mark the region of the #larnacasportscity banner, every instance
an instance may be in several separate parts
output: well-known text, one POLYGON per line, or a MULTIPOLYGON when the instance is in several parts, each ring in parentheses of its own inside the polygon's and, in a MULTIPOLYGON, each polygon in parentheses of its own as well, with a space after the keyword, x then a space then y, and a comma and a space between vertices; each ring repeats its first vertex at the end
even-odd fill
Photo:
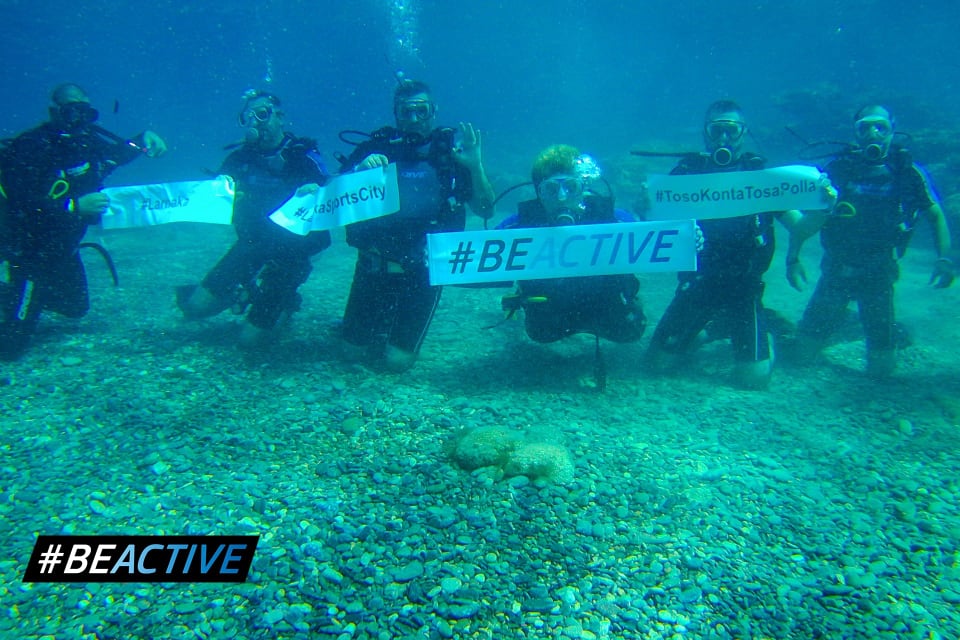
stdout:
POLYGON ((428 234, 430 283, 434 285, 461 284, 646 272, 696 271, 695 222, 689 219, 680 221, 624 223, 428 234))
POLYGON ((338 176, 317 190, 310 192, 298 192, 269 217, 273 222, 298 235, 307 235, 310 231, 326 230, 360 221, 392 214, 398 211, 400 207, 396 164, 338 176))
POLYGON ((771 211, 781 211, 793 209, 820 210, 833 204, 826 194, 819 169, 810 166, 793 165, 754 171, 739 171, 686 175, 649 175, 647 184, 651 207, 645 217, 649 220, 707 219, 736 217, 771 211))
POLYGON ((116 229, 142 227, 177 222, 195 222, 219 224, 231 224, 234 199, 233 180, 228 176, 220 176, 212 180, 108 188, 102 191, 110 200, 110 205, 101 222, 103 229, 116 229))

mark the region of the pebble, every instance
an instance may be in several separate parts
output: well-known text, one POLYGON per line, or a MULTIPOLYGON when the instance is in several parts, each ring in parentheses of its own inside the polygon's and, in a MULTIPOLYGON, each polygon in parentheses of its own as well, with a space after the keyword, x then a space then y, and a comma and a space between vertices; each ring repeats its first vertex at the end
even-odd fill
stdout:
POLYGON ((897 429, 900 434, 906 436, 912 436, 914 433, 914 429, 913 424, 909 420, 901 418, 897 422, 897 429))
POLYGON ((855 591, 854 587, 843 584, 839 584, 835 585, 827 585, 822 590, 822 594, 825 596, 842 596, 851 594, 855 591))
POLYGON ((510 478, 506 481, 509 486, 515 489, 527 486, 532 482, 529 477, 522 475, 518 475, 510 478))
POLYGON ((443 593, 448 595, 456 593, 461 587, 463 583, 459 578, 453 577, 445 577, 441 582, 440 586, 443 593))
POLYGON ((447 617, 458 620, 471 618, 479 612, 481 606, 477 603, 461 603, 459 604, 453 604, 446 608, 447 617))
POLYGON ((534 598, 526 600, 523 604, 523 610, 529 612, 550 613, 556 604, 554 600, 550 598, 534 598))
POLYGON ((393 579, 395 582, 402 583, 408 582, 422 576, 424 573, 424 566, 422 562, 418 561, 414 561, 393 572, 393 579))
POLYGON ((275 625, 284 618, 284 612, 279 608, 273 608, 264 614, 264 621, 271 626, 275 625))
POLYGON ((699 601, 702 597, 703 593, 699 587, 693 586, 682 591, 679 595, 680 601, 686 603, 693 603, 699 601))

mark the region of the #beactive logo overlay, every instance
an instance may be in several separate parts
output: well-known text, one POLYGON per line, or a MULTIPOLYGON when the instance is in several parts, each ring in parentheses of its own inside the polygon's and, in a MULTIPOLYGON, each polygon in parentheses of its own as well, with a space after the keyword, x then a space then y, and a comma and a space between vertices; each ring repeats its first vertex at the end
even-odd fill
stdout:
POLYGON ((37 540, 24 576, 24 582, 110 582, 189 583, 194 582, 245 583, 260 536, 118 536, 114 535, 88 536, 40 535, 37 540))

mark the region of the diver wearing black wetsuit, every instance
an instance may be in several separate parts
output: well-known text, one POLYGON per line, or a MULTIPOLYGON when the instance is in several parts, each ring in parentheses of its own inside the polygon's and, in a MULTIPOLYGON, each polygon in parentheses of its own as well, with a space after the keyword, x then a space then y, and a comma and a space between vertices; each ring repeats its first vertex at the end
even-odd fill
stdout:
MULTIPOLYGON (((765 320, 762 298, 764 289, 763 277, 770 265, 775 250, 773 222, 778 217, 786 224, 781 212, 766 212, 729 218, 698 220, 703 239, 696 272, 678 273, 679 284, 674 297, 654 331, 648 352, 650 365, 656 369, 663 368, 667 360, 696 349, 698 335, 706 328, 709 335, 730 339, 733 346, 738 382, 747 387, 762 387, 768 383, 772 369, 773 351, 765 320)), ((707 152, 684 156, 670 174, 676 175, 759 170, 764 167, 764 158, 741 150, 747 128, 740 107, 732 101, 722 100, 711 104, 707 111, 704 127, 704 140, 707 152)))
POLYGON ((307 279, 312 270, 311 257, 330 246, 331 238, 329 231, 316 231, 303 236, 292 233, 271 221, 269 217, 303 185, 312 183, 323 185, 329 179, 314 140, 296 137, 283 131, 279 99, 271 94, 253 91, 245 96, 246 102, 240 116, 241 125, 248 127, 248 141, 229 154, 218 171, 233 178, 236 190, 233 218, 237 241, 204 278, 199 288, 195 285, 182 286, 177 289, 178 304, 187 318, 199 318, 214 315, 230 307, 241 313, 247 309, 245 332, 240 341, 250 347, 262 336, 276 327, 281 318, 299 309, 301 300, 297 290, 307 279))
POLYGON ((93 125, 99 115, 81 88, 71 83, 54 89, 51 120, 14 138, 3 151, 0 176, 6 196, 0 231, 0 359, 13 360, 23 354, 43 312, 49 311, 73 318, 84 317, 90 308, 86 274, 79 253, 80 243, 89 225, 98 223, 109 204, 107 197, 98 193, 107 177, 119 166, 131 162, 143 152, 158 156, 166 149, 161 139, 148 131, 127 142, 116 142, 112 135, 93 125))
MULTIPOLYGON (((720 322, 731 339, 737 362, 753 362, 770 358, 769 336, 764 327, 762 297, 764 287, 763 278, 771 263, 775 248, 773 224, 775 214, 767 212, 755 215, 697 221, 703 235, 703 249, 698 255, 698 271, 678 273, 679 285, 674 298, 659 323, 651 339, 651 345, 664 351, 683 352, 692 347, 698 334, 712 321, 720 322)), ((763 168, 763 158, 745 152, 737 161, 720 167, 708 156, 698 155, 685 159, 671 171, 671 175, 680 175, 726 171, 758 170, 763 168)))
MULTIPOLYGON (((523 308, 526 334, 535 342, 549 343, 577 334, 589 334, 619 343, 632 342, 641 339, 647 322, 638 298, 640 286, 638 278, 631 274, 610 275, 526 280, 518 282, 516 295, 504 298, 504 305, 517 304, 523 308)), ((582 197, 582 206, 576 207, 577 215, 562 214, 558 217, 551 217, 539 199, 520 203, 516 222, 503 228, 523 228, 560 225, 614 223, 624 221, 616 215, 611 198, 588 194, 582 197)), ((580 155, 571 150, 571 158, 580 155)), ((560 149, 567 147, 555 147, 547 150, 560 149)))
POLYGON ((358 249, 358 257, 343 323, 343 339, 347 345, 369 351, 366 355, 393 371, 403 371, 414 364, 438 304, 442 288, 430 285, 426 257, 427 233, 463 231, 465 224, 465 204, 487 219, 492 213, 493 192, 484 174, 481 162, 479 133, 470 124, 460 124, 459 133, 465 137, 459 145, 455 140, 456 129, 433 126, 437 109, 427 85, 419 81, 402 80, 394 94, 394 111, 398 126, 379 129, 357 147, 344 162, 344 169, 351 171, 397 163, 400 210, 394 214, 349 225, 345 231, 348 244, 358 249))

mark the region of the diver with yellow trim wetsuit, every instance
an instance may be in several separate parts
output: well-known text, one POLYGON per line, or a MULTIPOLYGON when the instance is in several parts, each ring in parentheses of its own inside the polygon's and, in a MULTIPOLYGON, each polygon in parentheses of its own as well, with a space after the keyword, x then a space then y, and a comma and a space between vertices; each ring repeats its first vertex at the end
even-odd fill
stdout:
POLYGON ((97 126, 98 113, 81 87, 73 83, 56 86, 51 97, 50 120, 8 142, 0 158, 0 175, 6 196, 0 237, 0 360, 14 360, 24 353, 44 310, 75 318, 84 316, 90 310, 86 274, 78 252, 88 225, 97 224, 109 205, 109 199, 100 192, 105 179, 118 167, 142 155, 154 157, 166 152, 164 140, 149 130, 128 141, 97 126))

